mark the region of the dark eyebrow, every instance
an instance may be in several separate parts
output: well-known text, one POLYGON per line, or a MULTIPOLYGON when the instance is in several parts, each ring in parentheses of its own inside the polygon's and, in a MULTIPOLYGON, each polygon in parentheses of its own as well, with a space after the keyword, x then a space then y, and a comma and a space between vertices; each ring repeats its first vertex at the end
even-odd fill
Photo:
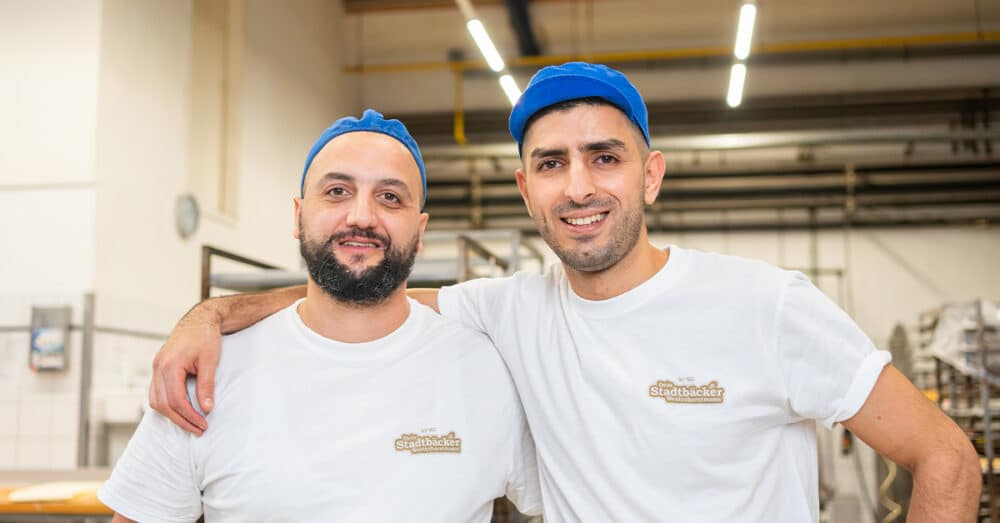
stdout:
MULTIPOLYGON (((413 198, 410 188, 405 182, 396 178, 382 178, 376 183, 381 187, 391 187, 397 189, 405 197, 411 199, 413 198)), ((317 183, 318 186, 333 181, 341 181, 348 182, 352 184, 356 184, 356 178, 349 174, 337 172, 327 172, 317 183)))
POLYGON ((530 156, 533 158, 540 158, 563 155, 567 154, 567 149, 545 149, 537 148, 532 151, 530 156))
POLYGON ((326 183, 330 181, 336 180, 350 182, 355 182, 355 177, 351 175, 343 173, 335 172, 328 172, 319 179, 317 183, 318 185, 326 183))
MULTIPOLYGON (((594 142, 587 143, 580 146, 579 151, 584 152, 603 151, 616 149, 619 150, 627 150, 624 141, 613 138, 610 139, 594 142)), ((567 154, 567 150, 560 148, 545 149, 537 148, 530 153, 531 158, 542 158, 567 154)))
POLYGON ((579 149, 582 152, 604 151, 616 149, 622 151, 626 150, 626 146, 624 142, 617 139, 611 138, 611 139, 583 144, 579 149))

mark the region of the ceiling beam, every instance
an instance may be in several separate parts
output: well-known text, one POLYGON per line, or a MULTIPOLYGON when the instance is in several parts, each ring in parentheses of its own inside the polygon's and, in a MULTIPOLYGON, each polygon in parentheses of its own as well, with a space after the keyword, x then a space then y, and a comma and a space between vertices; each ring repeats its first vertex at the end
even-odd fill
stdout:
MULTIPOLYGON (((836 129, 955 124, 960 127, 963 122, 973 121, 984 122, 984 115, 1000 112, 1000 86, 806 95, 788 95, 745 98, 740 111, 729 110, 723 101, 717 98, 676 101, 647 101, 651 134, 655 137, 771 131, 836 129)), ((396 113, 391 116, 402 120, 429 157, 436 155, 431 146, 453 144, 453 112, 427 113, 396 113)), ((466 135, 470 144, 510 144, 507 128, 508 109, 493 110, 471 110, 464 113, 466 135)))
POLYGON ((521 57, 530 56, 539 56, 541 52, 536 38, 533 29, 530 15, 526 0, 505 0, 508 12, 509 22, 517 38, 521 57))

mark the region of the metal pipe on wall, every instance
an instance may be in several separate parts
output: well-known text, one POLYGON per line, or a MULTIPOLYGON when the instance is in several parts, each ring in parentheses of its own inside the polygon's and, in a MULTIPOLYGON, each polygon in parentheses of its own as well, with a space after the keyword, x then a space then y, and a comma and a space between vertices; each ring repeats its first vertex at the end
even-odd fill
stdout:
POLYGON ((81 354, 80 379, 77 460, 77 465, 82 468, 89 466, 91 393, 92 367, 94 340, 94 332, 95 296, 93 292, 84 294, 81 354))

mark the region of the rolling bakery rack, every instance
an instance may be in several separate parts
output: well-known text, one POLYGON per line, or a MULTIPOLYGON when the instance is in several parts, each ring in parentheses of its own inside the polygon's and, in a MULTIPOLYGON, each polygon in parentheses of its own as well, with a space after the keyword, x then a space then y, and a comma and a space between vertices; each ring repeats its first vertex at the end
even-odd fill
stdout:
POLYGON ((983 489, 978 520, 999 523, 1000 467, 1000 401, 1000 303, 994 301, 978 300, 973 302, 945 306, 920 314, 919 327, 921 349, 931 356, 934 362, 933 385, 929 395, 969 436, 979 454, 983 478, 983 489))

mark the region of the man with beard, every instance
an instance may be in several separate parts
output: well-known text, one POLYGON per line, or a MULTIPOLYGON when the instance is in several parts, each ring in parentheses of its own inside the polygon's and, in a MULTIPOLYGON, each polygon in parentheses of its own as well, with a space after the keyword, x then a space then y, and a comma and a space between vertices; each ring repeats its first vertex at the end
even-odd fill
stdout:
POLYGON ((535 453, 517 395, 500 356, 483 334, 446 319, 406 296, 405 282, 420 247, 428 215, 422 212, 427 180, 418 147, 401 123, 368 109, 361 119, 345 117, 326 130, 310 151, 302 177, 301 197, 294 199, 295 231, 309 274, 306 297, 221 342, 227 354, 218 364, 215 408, 206 416, 214 429, 197 439, 155 412, 146 415, 98 497, 116 512, 115 521, 196 521, 203 513, 208 520, 247 521, 490 521, 493 500, 507 494, 523 512, 538 513, 539 501, 535 453))
MULTIPOLYGON (((444 314, 488 333, 502 354, 517 385, 536 442, 546 518, 553 521, 816 522, 819 517, 815 422, 843 425, 875 449, 913 472, 914 489, 909 511, 910 521, 972 521, 975 517, 981 481, 977 456, 965 434, 894 369, 852 320, 800 274, 742 258, 705 253, 673 246, 663 250, 649 243, 643 209, 657 198, 665 168, 663 154, 650 150, 647 111, 640 94, 622 73, 601 65, 570 63, 544 68, 534 76, 511 113, 509 126, 523 160, 515 180, 541 235, 562 261, 545 275, 521 273, 508 278, 477 280, 420 295, 444 314)), ((206 321, 219 316, 236 328, 255 319, 253 313, 233 308, 246 300, 272 301, 271 310, 289 298, 278 295, 205 303, 191 316, 195 329, 176 331, 159 358, 151 394, 151 403, 180 423, 205 425, 177 391, 185 372, 205 372, 218 352, 218 328, 206 321)), ((207 386, 199 392, 202 403, 213 395, 207 386)))

